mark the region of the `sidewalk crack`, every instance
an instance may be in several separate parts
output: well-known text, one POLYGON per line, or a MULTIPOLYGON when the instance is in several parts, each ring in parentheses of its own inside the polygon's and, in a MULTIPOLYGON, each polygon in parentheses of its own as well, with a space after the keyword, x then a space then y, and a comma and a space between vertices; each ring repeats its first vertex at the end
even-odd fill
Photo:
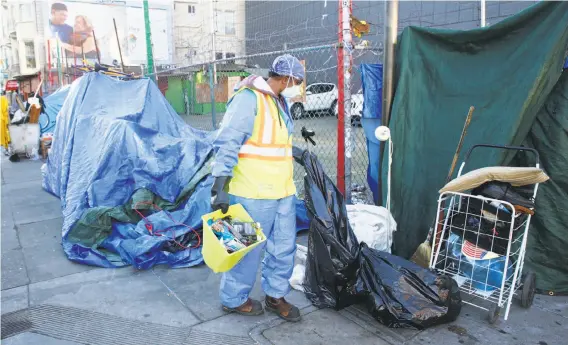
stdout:
POLYGON ((169 292, 170 294, 176 298, 178 302, 184 306, 191 314, 193 316, 200 322, 198 323, 203 323, 205 320, 198 316, 187 304, 183 302, 175 292, 166 284, 156 272, 152 269, 152 272, 154 275, 169 292))

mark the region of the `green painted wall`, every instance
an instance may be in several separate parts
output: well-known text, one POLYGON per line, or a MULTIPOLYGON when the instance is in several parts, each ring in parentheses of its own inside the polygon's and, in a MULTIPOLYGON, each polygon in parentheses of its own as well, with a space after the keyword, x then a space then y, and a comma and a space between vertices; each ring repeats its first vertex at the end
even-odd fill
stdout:
MULTIPOLYGON (((178 114, 186 114, 185 104, 183 95, 184 91, 188 93, 189 109, 189 113, 194 115, 203 114, 211 114, 211 102, 203 103, 196 103, 196 80, 197 72, 191 80, 185 80, 178 77, 168 77, 168 88, 166 92, 166 98, 178 114)), ((218 76, 249 76, 248 72, 237 71, 239 72, 219 72, 218 76)), ((217 113, 224 113, 226 110, 226 102, 218 102, 214 105, 217 113)))
POLYGON ((182 83, 182 79, 178 77, 168 77, 168 88, 165 94, 166 98, 171 105, 178 114, 185 114, 186 112, 185 108, 183 90, 182 83))

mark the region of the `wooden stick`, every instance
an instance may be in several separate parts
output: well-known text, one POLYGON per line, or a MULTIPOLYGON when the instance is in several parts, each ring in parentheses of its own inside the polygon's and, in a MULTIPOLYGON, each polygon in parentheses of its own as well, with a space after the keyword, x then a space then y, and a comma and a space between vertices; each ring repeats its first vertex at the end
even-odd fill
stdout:
POLYGON ((94 29, 92 32, 95 45, 96 52, 97 56, 97 60, 100 65, 100 53, 98 47, 96 38, 94 29))
POLYGON ((115 19, 113 18, 114 25, 117 42, 121 63, 121 69, 124 74, 124 64, 121 49, 120 41, 118 35, 116 23, 115 19))

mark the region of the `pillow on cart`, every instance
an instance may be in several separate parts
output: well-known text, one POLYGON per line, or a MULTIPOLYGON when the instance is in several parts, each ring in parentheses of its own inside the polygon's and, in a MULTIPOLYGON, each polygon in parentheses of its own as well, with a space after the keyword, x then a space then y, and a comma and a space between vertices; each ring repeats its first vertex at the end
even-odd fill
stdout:
POLYGON ((548 175, 540 168, 532 167, 507 167, 498 166, 494 167, 487 167, 471 171, 449 182, 438 193, 451 192, 461 192, 473 189, 487 182, 494 181, 506 182, 514 186, 522 186, 545 182, 549 179, 548 175))

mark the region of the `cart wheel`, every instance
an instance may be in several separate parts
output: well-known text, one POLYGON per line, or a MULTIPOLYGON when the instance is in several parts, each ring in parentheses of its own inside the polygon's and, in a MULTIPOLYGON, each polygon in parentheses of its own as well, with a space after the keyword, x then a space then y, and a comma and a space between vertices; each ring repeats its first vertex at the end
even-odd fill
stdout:
POLYGON ((494 324, 499 320, 501 308, 496 304, 489 308, 487 318, 489 323, 493 325, 494 324))
POLYGON ((521 299, 520 303, 523 308, 530 308, 532 305, 534 300, 536 289, 536 276, 534 272, 530 272, 526 274, 523 280, 523 284, 521 294, 521 299))

